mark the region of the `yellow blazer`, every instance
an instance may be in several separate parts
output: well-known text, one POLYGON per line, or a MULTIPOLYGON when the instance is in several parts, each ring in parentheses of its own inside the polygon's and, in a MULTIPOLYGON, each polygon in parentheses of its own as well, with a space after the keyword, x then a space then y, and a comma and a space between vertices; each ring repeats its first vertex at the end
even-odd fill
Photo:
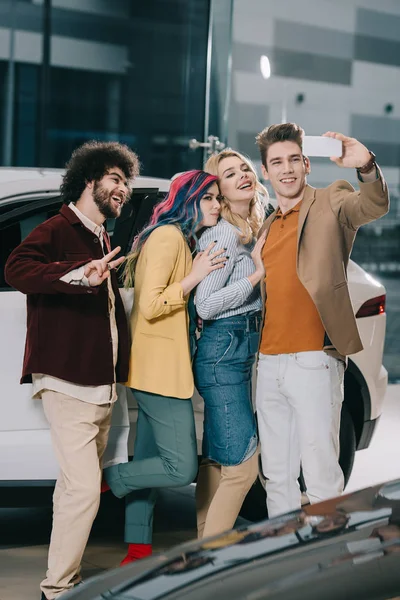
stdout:
POLYGON ((166 396, 184 399, 189 399, 193 396, 194 387, 189 344, 189 321, 187 307, 187 297, 183 297, 183 291, 179 282, 190 273, 192 266, 192 256, 188 245, 179 228, 173 225, 164 225, 154 230, 142 248, 135 269, 134 300, 131 318, 131 328, 132 338, 129 375, 127 385, 136 389, 166 396))

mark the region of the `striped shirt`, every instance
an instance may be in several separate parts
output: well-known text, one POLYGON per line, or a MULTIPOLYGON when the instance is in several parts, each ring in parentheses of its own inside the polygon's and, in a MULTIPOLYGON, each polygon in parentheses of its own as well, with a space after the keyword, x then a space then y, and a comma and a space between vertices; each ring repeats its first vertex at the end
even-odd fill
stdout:
POLYGON ((195 298, 197 313, 204 320, 224 318, 261 309, 261 302, 259 286, 253 287, 248 278, 255 270, 255 266, 251 257, 251 253, 255 242, 245 245, 241 242, 238 229, 222 218, 217 225, 206 230, 201 237, 199 241, 200 250, 205 250, 212 241, 218 241, 213 251, 226 248, 225 256, 230 256, 225 266, 210 273, 197 287, 195 298))

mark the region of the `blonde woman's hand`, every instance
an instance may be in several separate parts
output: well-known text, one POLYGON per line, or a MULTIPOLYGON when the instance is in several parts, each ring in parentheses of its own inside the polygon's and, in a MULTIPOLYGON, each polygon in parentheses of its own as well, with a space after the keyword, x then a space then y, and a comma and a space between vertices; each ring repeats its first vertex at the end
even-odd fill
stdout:
POLYGON ((253 261, 257 271, 260 271, 264 275, 265 270, 262 258, 262 250, 265 243, 266 237, 267 232, 265 231, 257 241, 251 254, 253 261))
POLYGON ((264 232, 257 241, 252 252, 251 251, 251 256, 255 266, 255 272, 247 278, 252 283, 253 287, 258 284, 265 274, 265 269, 262 258, 262 250, 265 243, 267 232, 264 232))

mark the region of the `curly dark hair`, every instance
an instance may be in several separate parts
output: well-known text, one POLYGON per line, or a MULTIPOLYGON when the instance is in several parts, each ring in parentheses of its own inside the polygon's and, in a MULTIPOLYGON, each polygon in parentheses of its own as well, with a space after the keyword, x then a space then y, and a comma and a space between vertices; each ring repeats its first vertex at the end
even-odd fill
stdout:
POLYGON ((70 159, 66 165, 66 169, 60 189, 64 203, 75 202, 79 199, 85 188, 87 183, 91 181, 99 181, 108 172, 110 168, 117 167, 122 171, 128 180, 130 180, 138 176, 140 166, 138 157, 128 146, 115 142, 101 142, 93 140, 85 143, 74 150, 70 159))

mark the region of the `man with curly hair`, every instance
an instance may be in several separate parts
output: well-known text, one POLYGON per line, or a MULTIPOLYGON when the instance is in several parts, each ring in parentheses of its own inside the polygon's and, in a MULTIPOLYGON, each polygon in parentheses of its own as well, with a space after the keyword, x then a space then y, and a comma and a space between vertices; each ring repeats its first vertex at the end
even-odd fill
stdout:
POLYGON ((127 324, 115 270, 125 257, 115 258, 121 247, 111 250, 109 238, 104 226, 105 219, 119 217, 123 204, 129 199, 130 183, 139 173, 138 157, 128 147, 115 142, 99 142, 91 141, 76 149, 67 165, 61 188, 64 203, 59 214, 36 227, 9 257, 5 271, 8 284, 27 295, 27 335, 21 383, 33 382, 33 398, 41 399, 49 423, 53 446, 60 468, 53 499, 53 524, 46 577, 41 585, 42 600, 52 600, 80 582, 80 563, 99 506, 102 456, 107 443, 113 404, 117 398, 116 382, 126 382, 128 375, 129 344, 127 324))

